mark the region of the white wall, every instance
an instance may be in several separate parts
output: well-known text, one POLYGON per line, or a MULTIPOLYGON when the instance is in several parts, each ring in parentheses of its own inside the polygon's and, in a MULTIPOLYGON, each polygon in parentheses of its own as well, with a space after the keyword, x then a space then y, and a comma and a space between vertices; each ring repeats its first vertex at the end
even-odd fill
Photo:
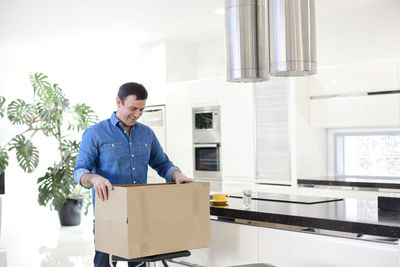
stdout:
POLYGON ((376 0, 372 1, 358 0, 347 1, 343 0, 329 1, 331 0, 315 0, 316 12, 317 56, 318 66, 325 66, 350 63, 369 60, 391 58, 400 55, 400 18, 398 15, 400 12, 400 2, 397 0, 376 0))
POLYGON ((225 76, 226 71, 225 70, 225 41, 222 35, 220 38, 216 38, 205 41, 198 43, 198 77, 199 79, 213 77, 218 77, 225 76))
POLYGON ((149 92, 149 97, 146 105, 150 105, 165 104, 165 88, 167 76, 166 70, 167 66, 166 57, 166 42, 163 40, 140 45, 139 49, 140 53, 137 61, 133 61, 131 65, 137 66, 139 75, 139 82, 143 84, 149 92))
POLYGON ((197 45, 193 43, 168 40, 166 43, 167 47, 166 52, 166 74, 167 72, 166 82, 170 83, 187 80, 193 80, 198 78, 197 73, 198 60, 197 49, 197 45))

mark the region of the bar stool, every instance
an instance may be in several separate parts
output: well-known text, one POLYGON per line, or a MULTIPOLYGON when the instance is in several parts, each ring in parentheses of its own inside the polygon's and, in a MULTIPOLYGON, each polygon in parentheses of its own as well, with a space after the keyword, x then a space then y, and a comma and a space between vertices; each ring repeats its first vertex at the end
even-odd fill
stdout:
MULTIPOLYGON (((187 250, 183 251, 169 253, 154 255, 140 258, 128 259, 123 258, 111 255, 110 256, 110 260, 113 262, 123 261, 140 263, 141 262, 145 262, 147 263, 160 261, 162 262, 164 267, 168 267, 167 260, 182 257, 187 257, 191 255, 191 252, 187 250)), ((109 264, 112 266, 114 265, 109 264)))
POLYGON ((262 263, 256 263, 254 264, 248 264, 242 265, 228 266, 231 267, 276 267, 276 266, 268 264, 262 263))

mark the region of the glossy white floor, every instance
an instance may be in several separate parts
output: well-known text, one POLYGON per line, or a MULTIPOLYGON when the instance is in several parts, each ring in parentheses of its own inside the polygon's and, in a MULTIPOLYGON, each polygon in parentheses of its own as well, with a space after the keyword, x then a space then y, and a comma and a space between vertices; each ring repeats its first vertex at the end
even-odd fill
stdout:
MULTIPOLYGON (((51 212, 44 208, 34 207, 26 207, 26 210, 10 208, 9 198, 3 196, 3 211, 0 244, 0 267, 14 267, 37 266, 45 267, 64 266, 92 266, 93 251, 94 247, 92 229, 92 216, 88 216, 84 217, 81 225, 73 227, 61 227, 58 220, 58 216, 56 212, 51 212)), ((17 208, 19 204, 12 206, 17 208)))

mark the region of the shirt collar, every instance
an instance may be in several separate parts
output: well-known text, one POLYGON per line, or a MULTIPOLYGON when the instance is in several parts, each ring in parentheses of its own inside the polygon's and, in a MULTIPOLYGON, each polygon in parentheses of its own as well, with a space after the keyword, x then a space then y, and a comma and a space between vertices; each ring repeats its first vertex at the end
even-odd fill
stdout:
MULTIPOLYGON (((115 126, 119 125, 118 124, 122 126, 122 123, 121 125, 120 121, 116 116, 116 112, 113 112, 110 119, 113 125, 115 126)), ((139 122, 136 122, 133 127, 134 128, 136 128, 138 123, 139 122)))
POLYGON ((116 112, 113 112, 110 119, 113 125, 115 126, 120 122, 118 118, 116 116, 116 112))

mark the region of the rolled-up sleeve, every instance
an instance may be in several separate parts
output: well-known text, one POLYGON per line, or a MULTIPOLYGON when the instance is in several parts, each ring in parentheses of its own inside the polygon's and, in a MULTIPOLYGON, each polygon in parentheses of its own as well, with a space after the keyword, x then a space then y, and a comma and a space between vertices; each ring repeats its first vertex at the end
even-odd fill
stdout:
POLYGON ((166 182, 172 182, 172 174, 174 171, 179 169, 178 167, 173 164, 163 150, 157 138, 154 133, 153 131, 152 134, 152 139, 151 152, 149 164, 151 168, 152 168, 162 177, 166 179, 166 182))
POLYGON ((86 173, 92 172, 95 167, 99 154, 98 149, 98 143, 95 132, 92 127, 86 130, 83 134, 79 152, 77 160, 74 167, 74 171, 73 176, 74 180, 77 184, 81 184, 81 177, 86 173))

